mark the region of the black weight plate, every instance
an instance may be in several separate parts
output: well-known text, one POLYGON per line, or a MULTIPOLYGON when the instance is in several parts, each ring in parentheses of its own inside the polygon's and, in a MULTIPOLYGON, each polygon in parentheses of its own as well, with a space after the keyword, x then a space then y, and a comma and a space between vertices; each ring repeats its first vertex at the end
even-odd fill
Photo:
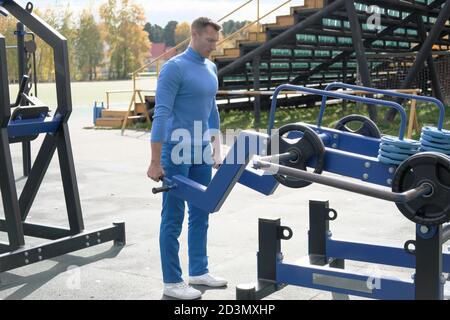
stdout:
POLYGON ((335 127, 335 129, 342 131, 347 132, 358 134, 368 137, 377 138, 381 138, 381 133, 379 129, 375 123, 370 119, 361 115, 353 114, 345 117, 339 120, 335 127), (350 129, 347 125, 352 122, 360 122, 361 126, 359 129, 355 130, 350 129))
MULTIPOLYGON (((318 174, 322 173, 324 165, 325 146, 316 132, 305 125, 297 123, 283 126, 269 139, 268 148, 268 154, 280 154, 288 152, 295 152, 298 156, 295 160, 280 161, 280 165, 302 170, 306 170, 308 162, 315 157, 315 164, 314 173, 318 174), (295 139, 286 139, 284 136, 292 132, 302 132, 302 137, 295 139), (274 144, 275 138, 278 143, 278 150, 275 150, 276 148, 274 144)), ((286 186, 292 188, 299 188, 306 187, 312 183, 297 178, 276 174, 274 176, 277 181, 286 186)))
POLYGON ((450 158, 442 154, 435 152, 424 152, 412 156, 406 160, 397 168, 393 181, 392 190, 399 193, 415 188, 424 183, 430 184, 433 188, 432 193, 412 200, 406 203, 396 203, 397 206, 404 216, 416 223, 429 226, 442 224, 450 221, 450 158))

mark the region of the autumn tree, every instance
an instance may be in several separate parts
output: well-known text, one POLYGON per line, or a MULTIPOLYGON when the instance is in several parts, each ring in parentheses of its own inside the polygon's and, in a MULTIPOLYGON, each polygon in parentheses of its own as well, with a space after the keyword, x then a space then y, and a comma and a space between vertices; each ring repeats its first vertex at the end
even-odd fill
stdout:
MULTIPOLYGON (((52 48, 41 39, 38 37, 36 37, 36 43, 37 47, 36 56, 36 62, 37 76, 38 80, 43 81, 54 81, 55 77, 54 68, 54 57, 52 48)), ((42 12, 35 8, 34 13, 39 16, 51 26, 56 28, 57 24, 57 16, 54 10, 49 8, 42 12)))
MULTIPOLYGON (((191 37, 190 25, 186 22, 184 22, 179 24, 178 24, 175 30, 175 42, 177 45, 183 41, 191 37)), ((180 50, 184 50, 189 45, 188 41, 185 42, 187 43, 181 47, 180 50)))
POLYGON ((97 77, 97 68, 103 60, 103 44, 99 27, 95 21, 92 11, 85 9, 80 16, 75 45, 77 54, 77 63, 79 78, 83 80, 95 80, 97 77))
POLYGON ((145 63, 150 55, 150 49, 151 45, 147 33, 144 31, 145 19, 144 9, 140 5, 134 4, 132 0, 109 0, 100 7, 100 16, 104 25, 105 31, 105 41, 108 47, 108 57, 110 61, 109 74, 109 78, 126 78, 133 71, 145 63))
POLYGON ((75 21, 73 13, 70 7, 70 3, 68 3, 64 10, 58 10, 56 14, 57 19, 55 27, 67 40, 68 51, 69 57, 69 64, 71 79, 75 79, 77 74, 77 63, 76 63, 78 52, 76 52, 76 48, 77 32, 74 22, 75 21))
POLYGON ((6 17, 0 16, 0 34, 5 37, 6 46, 10 47, 10 49, 7 49, 7 59, 8 73, 8 77, 11 82, 17 82, 18 78, 18 69, 17 54, 17 50, 11 47, 16 46, 17 41, 14 33, 16 29, 16 25, 17 21, 10 16, 6 17))

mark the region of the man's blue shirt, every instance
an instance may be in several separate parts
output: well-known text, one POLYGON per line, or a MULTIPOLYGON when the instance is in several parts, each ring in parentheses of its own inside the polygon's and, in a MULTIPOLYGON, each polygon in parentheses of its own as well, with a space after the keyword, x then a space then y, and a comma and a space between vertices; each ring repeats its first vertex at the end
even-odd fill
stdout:
POLYGON ((218 130, 220 127, 220 120, 215 97, 218 89, 217 70, 215 64, 209 60, 204 58, 198 53, 190 47, 185 52, 171 59, 163 65, 157 84, 156 99, 156 103, 151 135, 151 142, 172 143, 177 143, 178 141, 172 141, 171 137, 173 132, 178 129, 184 129, 188 131, 191 137, 191 144, 196 145, 207 145, 210 141, 210 136, 207 132, 214 129, 218 130), (197 128, 194 137, 194 122, 199 129, 201 125, 201 132, 197 128))

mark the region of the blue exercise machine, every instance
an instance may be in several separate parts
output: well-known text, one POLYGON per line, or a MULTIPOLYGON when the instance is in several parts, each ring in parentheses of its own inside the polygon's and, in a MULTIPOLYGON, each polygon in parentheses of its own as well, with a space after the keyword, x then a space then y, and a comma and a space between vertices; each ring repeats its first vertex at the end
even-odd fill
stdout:
POLYGON ((442 244, 450 239, 450 225, 443 225, 450 220, 450 159, 441 151, 443 142, 430 152, 421 152, 423 142, 404 139, 406 114, 402 107, 393 102, 376 102, 369 98, 356 97, 350 98, 341 92, 330 95, 328 90, 335 88, 344 88, 364 91, 407 99, 415 99, 435 103, 440 111, 438 127, 426 128, 422 134, 432 132, 436 140, 445 140, 448 133, 443 127, 445 108, 441 102, 433 98, 421 97, 368 88, 336 83, 328 86, 326 91, 286 85, 278 87, 273 98, 269 129, 273 125, 277 93, 287 89, 322 95, 323 99, 317 127, 298 124, 287 125, 287 129, 280 128, 281 132, 276 139, 287 133, 294 137, 294 131, 303 132, 297 143, 283 148, 280 152, 287 152, 289 162, 273 163, 272 158, 279 160, 279 155, 261 157, 253 161, 255 168, 276 172, 275 178, 282 183, 283 179, 290 178, 292 184, 299 183, 303 186, 313 182, 394 202, 405 217, 416 223, 416 239, 406 241, 403 247, 397 247, 344 241, 333 238, 328 224, 337 218, 337 212, 329 207, 328 201, 310 201, 310 226, 308 234, 308 256, 297 264, 282 263, 281 240, 289 240, 293 234, 289 227, 281 226, 281 220, 259 219, 258 282, 254 285, 237 286, 237 299, 260 299, 288 285, 293 285, 329 291, 335 294, 353 295, 377 299, 443 299, 445 279, 443 272, 450 273, 450 254, 442 251, 442 244), (334 132, 321 126, 327 96, 370 104, 384 105, 395 108, 402 116, 399 137, 382 137, 378 139, 363 137, 360 145, 354 136, 337 135, 338 140, 330 143, 329 137, 334 132), (345 259, 415 269, 411 279, 394 279, 384 276, 350 272, 344 269, 345 259), (297 168, 292 161, 303 148, 301 141, 307 137, 306 133, 315 135, 316 139, 306 138, 310 141, 323 141, 326 147, 321 160, 314 173, 297 168), (321 175, 322 170, 348 177, 359 178, 366 182, 391 187, 392 191, 374 186, 321 175), (396 162, 396 156, 402 161, 396 162), (342 143, 347 137, 349 141, 342 143))
POLYGON ((450 142, 450 132, 442 128, 446 110, 442 103, 436 99, 338 83, 333 83, 323 90, 287 85, 278 86, 273 96, 267 134, 242 132, 209 186, 203 186, 176 175, 171 180, 165 179, 163 188, 155 188, 154 192, 169 192, 210 212, 218 211, 237 181, 266 195, 273 194, 279 183, 292 188, 302 188, 315 183, 394 202, 405 217, 416 224, 416 239, 406 241, 404 247, 395 247, 342 241, 333 239, 329 230, 329 221, 337 219, 337 212, 329 207, 328 202, 310 201, 309 263, 298 266, 283 264, 280 241, 292 238, 291 228, 281 226, 280 220, 259 219, 258 283, 253 286, 241 286, 237 288, 237 299, 260 299, 288 284, 320 289, 337 293, 384 299, 442 299, 444 280, 442 272, 450 272, 450 255, 442 252, 442 244, 450 239, 450 227, 444 224, 450 221, 450 160, 447 156, 450 142), (382 136, 374 123, 362 116, 346 117, 339 122, 336 130, 321 126, 327 97, 393 108, 400 114, 400 129, 397 137, 382 136), (405 99, 414 99, 436 104, 440 113, 437 127, 425 127, 420 141, 405 139, 406 123, 406 113, 402 106, 395 102, 356 96, 342 92, 330 91, 334 88, 358 90, 405 99), (321 95, 323 99, 317 125, 298 123, 286 125, 273 132, 278 94, 284 90, 292 90, 306 94, 321 95), (368 287, 370 276, 343 271, 345 259, 405 267, 415 269, 414 278, 405 281, 379 277, 380 286, 368 287), (239 152, 238 143, 244 146, 245 161, 238 164, 232 161, 239 152), (363 122, 361 128, 356 131, 350 130, 345 124, 355 120, 363 122), (258 137, 258 148, 251 153, 248 142, 250 137, 258 137), (321 174, 327 172, 359 180, 363 183, 321 174), (246 166, 253 155, 252 168, 246 166), (314 172, 305 171, 307 167, 312 168, 314 172))

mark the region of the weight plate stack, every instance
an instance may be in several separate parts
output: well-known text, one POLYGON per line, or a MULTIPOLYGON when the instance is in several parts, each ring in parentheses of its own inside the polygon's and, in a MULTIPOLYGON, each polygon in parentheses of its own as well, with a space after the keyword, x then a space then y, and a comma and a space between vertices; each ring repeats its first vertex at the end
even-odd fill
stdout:
POLYGON ((450 131, 444 129, 440 130, 435 127, 425 126, 422 130, 420 142, 421 144, 420 151, 426 151, 437 152, 442 153, 446 155, 450 155, 450 131))
POLYGON ((402 140, 397 137, 391 136, 382 136, 381 140, 378 158, 380 162, 390 165, 399 165, 405 160, 417 153, 420 152, 420 148, 421 144, 419 141, 408 139, 404 139, 402 140))

